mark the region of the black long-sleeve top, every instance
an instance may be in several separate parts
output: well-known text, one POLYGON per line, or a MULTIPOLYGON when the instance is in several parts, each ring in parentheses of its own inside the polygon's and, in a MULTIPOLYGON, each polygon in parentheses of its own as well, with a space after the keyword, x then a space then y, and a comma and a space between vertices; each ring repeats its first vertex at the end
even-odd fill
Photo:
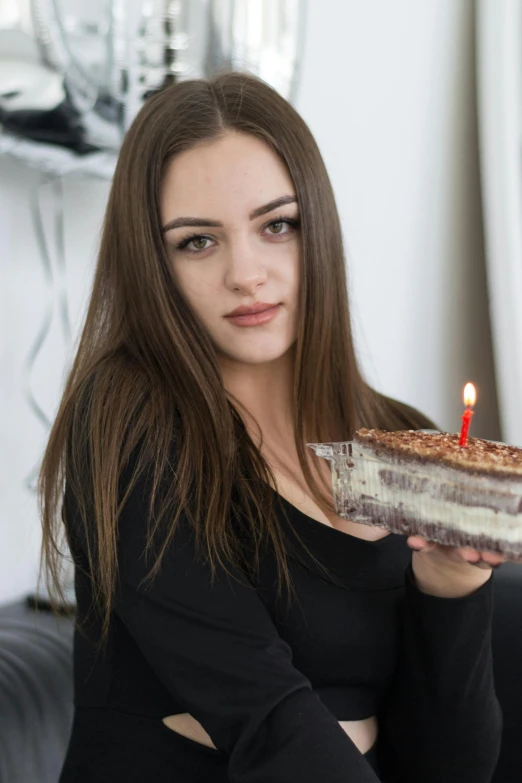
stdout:
POLYGON ((501 716, 493 685, 490 634, 493 580, 468 597, 450 600, 426 595, 417 589, 411 568, 411 555, 404 537, 392 534, 372 543, 339 531, 308 517, 274 491, 278 518, 284 530, 293 527, 330 574, 326 576, 302 548, 292 547, 288 563, 298 598, 289 607, 276 596, 276 563, 270 551, 264 551, 257 585, 242 584, 219 570, 212 586, 209 566, 195 556, 194 533, 183 516, 152 587, 139 586, 151 566, 143 560, 150 488, 144 478, 129 497, 119 521, 118 552, 120 575, 106 651, 96 656, 94 647, 101 629, 96 615, 88 615, 93 593, 85 553, 86 530, 71 492, 66 490, 65 517, 75 562, 78 620, 88 620, 74 638, 75 718, 61 783, 116 781, 274 783, 378 783, 375 772, 338 723, 378 715, 380 779, 392 783, 489 783, 499 754, 501 716), (218 750, 211 749, 175 734, 162 723, 161 718, 187 711, 203 725, 218 750))

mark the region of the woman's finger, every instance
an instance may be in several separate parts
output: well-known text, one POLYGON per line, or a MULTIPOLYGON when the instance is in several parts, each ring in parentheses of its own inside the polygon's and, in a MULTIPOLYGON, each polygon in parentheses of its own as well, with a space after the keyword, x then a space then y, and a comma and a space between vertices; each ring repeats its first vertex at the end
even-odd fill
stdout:
POLYGON ((455 547, 445 546, 429 541, 422 536, 418 535, 412 535, 407 538, 407 544, 412 550, 425 553, 437 550, 445 554, 445 556, 454 561, 461 560, 481 568, 495 568, 506 562, 510 562, 522 564, 522 558, 509 558, 497 552, 484 551, 480 551, 470 547, 455 547))
POLYGON ((485 551, 480 552, 481 559, 487 563, 492 566, 496 566, 501 564, 507 560, 502 554, 485 551))
POLYGON ((412 535, 407 538, 407 543, 410 548, 416 551, 424 550, 427 545, 433 542, 428 542, 426 539, 419 535, 412 535))
POLYGON ((480 560, 480 553, 476 550, 470 547, 460 547, 456 549, 457 554, 463 559, 472 564, 477 564, 480 560))

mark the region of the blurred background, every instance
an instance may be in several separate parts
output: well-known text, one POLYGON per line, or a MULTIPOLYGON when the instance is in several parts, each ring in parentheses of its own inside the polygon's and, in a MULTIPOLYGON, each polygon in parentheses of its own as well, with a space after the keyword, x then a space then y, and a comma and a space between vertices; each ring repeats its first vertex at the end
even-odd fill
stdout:
MULTIPOLYGON (((520 169, 522 74, 522 0, 88 0, 0 0, 0 783, 57 783, 70 731, 73 699, 71 619, 33 611, 41 536, 34 488, 39 464, 84 317, 111 179, 121 142, 135 114, 147 97, 167 84, 229 68, 256 72, 295 105, 315 135, 331 177, 343 227, 356 347, 365 376, 378 390, 423 410, 443 430, 457 432, 461 425, 463 386, 471 380, 479 392, 470 434, 522 446, 522 179, 520 169)), ((520 565, 506 564, 495 575, 493 642, 495 683, 504 718, 501 756, 492 783, 522 781, 521 717, 522 585, 520 565)), ((69 601, 75 602, 69 570, 69 601)))
POLYGON ((519 192, 520 31, 520 0, 392 0, 188 0, 145 2, 138 0, 0 0, 0 328, 0 602, 23 595, 35 585, 40 536, 34 489, 37 468, 85 311, 111 175, 121 138, 145 96, 169 81, 203 75, 222 65, 256 71, 291 100, 315 135, 332 179, 344 231, 356 345, 367 379, 380 390, 421 409, 446 431, 459 430, 463 385, 472 380, 479 394, 470 434, 522 445, 522 424, 518 402, 522 397, 522 331, 517 302, 522 301, 519 192))

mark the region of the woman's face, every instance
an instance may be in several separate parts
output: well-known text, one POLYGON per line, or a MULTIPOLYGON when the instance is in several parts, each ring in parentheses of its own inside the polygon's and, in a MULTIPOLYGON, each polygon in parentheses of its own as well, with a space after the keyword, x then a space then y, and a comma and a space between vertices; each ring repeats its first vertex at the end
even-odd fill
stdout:
POLYGON ((218 140, 200 145, 178 155, 167 168, 161 191, 161 218, 166 246, 176 281, 191 306, 211 337, 219 356, 227 364, 260 364, 274 361, 285 355, 296 340, 297 308, 300 261, 299 213, 292 181, 284 165, 268 145, 253 136, 230 132, 218 140), (271 320, 261 325, 241 326, 226 317, 230 312, 243 305, 250 306, 259 302, 278 306, 271 320))

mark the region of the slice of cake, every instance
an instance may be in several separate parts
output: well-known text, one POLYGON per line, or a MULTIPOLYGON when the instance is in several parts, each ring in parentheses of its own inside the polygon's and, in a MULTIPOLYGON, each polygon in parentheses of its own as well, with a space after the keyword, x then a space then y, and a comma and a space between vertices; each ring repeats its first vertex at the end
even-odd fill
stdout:
POLYGON ((459 435, 427 431, 386 431, 362 429, 356 432, 352 442, 325 444, 309 444, 318 454, 331 461, 334 498, 337 513, 344 518, 379 526, 401 534, 416 534, 445 545, 467 546, 515 557, 522 555, 522 449, 477 438, 469 438, 467 447, 459 447, 459 435))

